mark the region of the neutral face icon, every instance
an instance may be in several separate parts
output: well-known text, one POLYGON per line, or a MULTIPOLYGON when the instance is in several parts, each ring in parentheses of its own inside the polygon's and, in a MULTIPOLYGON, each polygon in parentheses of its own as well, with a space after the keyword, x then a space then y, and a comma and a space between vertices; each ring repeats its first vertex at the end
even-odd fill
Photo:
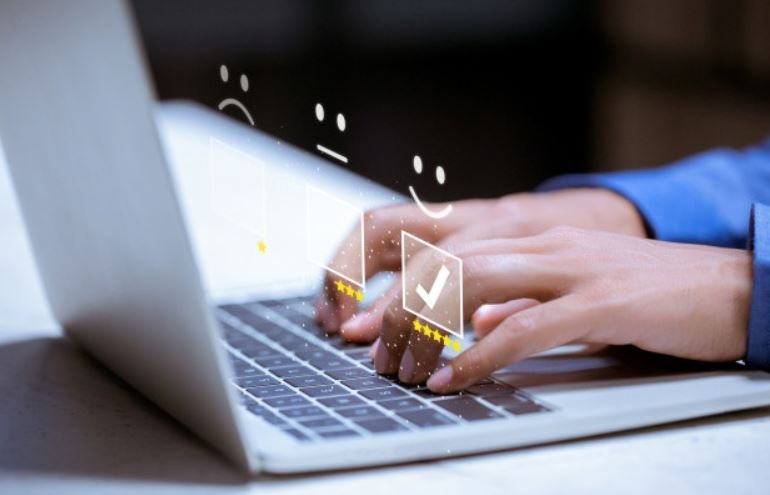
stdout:
MULTIPOLYGON (((247 119, 250 125, 254 126, 254 120, 246 108, 241 102, 234 98, 227 98, 218 103, 218 109, 221 111, 230 106, 238 108, 244 115, 247 119)), ((228 68, 224 64, 220 66, 220 77, 223 83, 227 83, 230 77, 228 68)), ((249 82, 246 75, 242 74, 239 79, 240 87, 245 94, 249 88, 249 82)))
MULTIPOLYGON (((434 219, 440 219, 445 217, 451 213, 452 209, 452 205, 448 203, 445 207, 438 211, 433 211, 427 208, 423 202, 419 198, 413 186, 409 185, 409 190, 415 202, 423 213, 434 219)), ((446 174, 442 166, 437 166, 435 169, 435 177, 438 184, 443 185, 446 180, 446 174)), ((416 154, 413 159, 413 168, 418 175, 422 174, 423 170, 423 163, 421 158, 416 154)))
MULTIPOLYGON (((328 156, 330 156, 344 163, 348 163, 348 158, 343 155, 320 144, 317 144, 316 147, 318 151, 328 156)), ((324 122, 326 116, 324 106, 320 103, 315 104, 315 117, 320 122, 324 122)), ((342 113, 338 113, 336 117, 336 126, 340 132, 344 132, 346 129, 346 119, 342 113)))

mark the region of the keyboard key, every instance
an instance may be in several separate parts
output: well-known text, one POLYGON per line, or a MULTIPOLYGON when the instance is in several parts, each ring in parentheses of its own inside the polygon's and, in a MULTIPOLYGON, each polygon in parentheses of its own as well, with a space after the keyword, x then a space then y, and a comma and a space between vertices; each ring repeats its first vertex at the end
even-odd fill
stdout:
POLYGON ((389 400, 378 402, 378 406, 379 405, 388 409, 396 411, 418 409, 423 409, 429 407, 418 400, 413 398, 402 398, 400 399, 389 400))
POLYGON ((284 409, 294 407, 304 406, 311 405, 311 402, 301 396, 297 395, 290 396, 286 396, 265 399, 262 401, 272 407, 279 409, 284 409))
POLYGON ((364 405, 355 407, 341 409, 336 412, 342 416, 354 419, 362 418, 366 418, 373 417, 382 418, 386 417, 384 414, 373 407, 364 405))
POLYGON ((313 405, 298 407, 286 409, 281 411, 282 414, 287 417, 296 419, 296 418, 325 417, 329 415, 322 410, 322 409, 318 407, 313 405))
POLYGON ((366 360, 359 361, 359 364, 363 366, 368 369, 372 370, 373 372, 374 368, 374 365, 371 359, 367 358, 366 360))
POLYGON ((323 371, 335 369, 348 368, 355 365, 354 363, 348 360, 340 358, 334 357, 326 358, 314 360, 309 361, 312 366, 318 369, 323 371))
POLYGON ((307 435, 296 429, 290 428, 292 429, 283 429, 282 431, 298 440, 303 441, 309 441, 311 440, 307 435))
POLYGON ((283 378, 303 376, 312 375, 317 375, 317 371, 305 366, 299 365, 295 365, 297 366, 286 367, 275 369, 270 368, 273 373, 278 376, 283 378))
POLYGON ((358 367, 353 368, 347 368, 336 370, 331 370, 324 372, 328 375, 335 379, 339 380, 343 380, 366 377, 373 376, 373 374, 371 371, 358 367))
POLYGON ((258 369, 252 366, 247 365, 245 366, 238 366, 234 367, 233 371, 235 378, 250 378, 264 375, 264 373, 258 369))
POLYGON ((239 319, 244 315, 248 315, 252 314, 248 309, 241 305, 237 304, 229 304, 223 305, 218 307, 235 317, 239 319))
POLYGON ((487 402, 504 407, 529 404, 534 402, 528 397, 517 393, 518 394, 512 394, 500 396, 484 397, 487 402))
POLYGON ((333 396, 346 395, 351 393, 344 388, 337 385, 325 385, 327 386, 322 386, 302 388, 301 391, 307 395, 313 397, 328 397, 333 396))
POLYGON ((357 348, 345 350, 344 353, 349 357, 357 361, 364 359, 370 359, 369 355, 370 351, 369 347, 365 346, 358 346, 357 348))
POLYGON ((293 378, 287 378, 286 381, 293 386, 300 388, 312 387, 328 385, 332 385, 334 383, 327 378, 321 375, 316 374, 311 376, 305 376, 293 378))
POLYGON ((249 358, 256 360, 259 360, 267 358, 277 357, 281 355, 277 351, 266 346, 261 344, 256 344, 248 346, 238 349, 249 358))
POLYGON ((289 349, 299 349, 306 345, 310 345, 308 341, 291 333, 286 331, 281 335, 273 338, 274 341, 283 347, 289 349))
POLYGON ((252 395, 259 398, 267 398, 284 396, 293 395, 297 393, 287 387, 282 385, 272 386, 246 389, 252 395))
POLYGON ((485 397, 488 397, 504 395, 512 395, 518 390, 517 388, 509 385, 497 383, 484 383, 473 385, 465 389, 464 392, 485 397))
POLYGON ((333 397, 318 399, 322 404, 333 409, 337 409, 363 405, 366 403, 359 398, 352 395, 348 395, 346 396, 333 397))
POLYGON ((421 428, 446 425, 456 424, 456 423, 437 411, 430 409, 421 409, 423 410, 402 411, 398 413, 398 415, 413 425, 421 428))
POLYGON ((390 418, 380 418, 376 419, 369 419, 356 421, 356 424, 372 433, 378 433, 403 430, 407 428, 390 418))
POLYGON ((298 358, 308 361, 323 359, 331 359, 336 357, 334 354, 328 351, 318 348, 319 349, 304 350, 300 350, 295 353, 298 358))
POLYGON ((448 395, 444 394, 437 394, 433 392, 426 388, 420 388, 413 390, 414 394, 422 398, 427 400, 440 399, 445 399, 449 397, 454 397, 458 394, 452 394, 448 395))
POLYGON ((252 403, 247 406, 248 410, 259 417, 274 425, 282 425, 286 424, 285 420, 284 420, 262 406, 252 403))
POLYGON ((389 388, 385 388, 362 391, 361 394, 362 395, 370 400, 381 401, 398 398, 406 397, 407 393, 393 386, 389 388))
POLYGON ((272 386, 281 384, 279 381, 269 376, 264 375, 255 377, 241 378, 237 379, 237 383, 242 387, 247 389, 266 386, 272 386))
POLYGON ((549 408, 533 402, 529 402, 531 403, 513 405, 505 407, 506 410, 516 415, 521 415, 534 413, 541 412, 548 412, 551 410, 549 408))
POLYGON ((305 427, 315 430, 322 429, 334 429, 332 428, 341 429, 344 425, 340 421, 331 417, 326 417, 322 418, 318 418, 305 420, 300 420, 299 423, 305 427))
POLYGON ((360 378, 351 380, 347 380, 340 382, 344 385, 354 390, 365 390, 389 387, 394 387, 393 383, 379 376, 370 376, 372 377, 360 378))
POLYGON ((246 404, 246 408, 251 412, 257 415, 267 414, 272 412, 265 407, 253 401, 246 404))
POLYGON ((347 429, 343 429, 341 430, 330 430, 315 432, 320 436, 326 438, 333 438, 348 437, 359 436, 359 434, 353 430, 347 429))
POLYGON ((263 358, 255 358, 255 361, 264 367, 269 369, 272 371, 276 368, 292 366, 299 364, 291 358, 284 356, 279 355, 263 358))
POLYGON ((463 396, 432 402, 437 406, 444 409, 457 416, 468 421, 492 419, 501 417, 502 416, 481 404, 474 398, 469 396, 463 396))
POLYGON ((337 335, 335 335, 327 340, 327 343, 333 347, 342 351, 353 349, 358 349, 363 348, 361 344, 350 342, 344 339, 337 335))

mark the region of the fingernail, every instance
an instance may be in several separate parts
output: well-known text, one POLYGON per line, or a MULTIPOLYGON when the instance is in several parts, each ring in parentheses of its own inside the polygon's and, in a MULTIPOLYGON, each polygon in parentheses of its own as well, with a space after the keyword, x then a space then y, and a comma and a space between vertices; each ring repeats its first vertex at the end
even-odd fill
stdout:
POLYGON ((389 354, 384 344, 380 341, 375 352, 374 361, 374 366, 378 373, 385 373, 388 369, 390 359, 389 354))
POLYGON ((444 392, 451 382, 453 375, 453 369, 451 365, 447 365, 436 372, 428 379, 427 384, 428 388, 435 392, 444 392))
POLYGON ((406 349, 403 356, 400 366, 398 376, 400 381, 407 383, 411 383, 415 370, 416 365, 414 357, 410 349, 406 349))
POLYGON ((350 318, 341 325, 340 330, 344 333, 347 331, 355 331, 357 327, 364 318, 365 315, 361 313, 356 313, 350 318))

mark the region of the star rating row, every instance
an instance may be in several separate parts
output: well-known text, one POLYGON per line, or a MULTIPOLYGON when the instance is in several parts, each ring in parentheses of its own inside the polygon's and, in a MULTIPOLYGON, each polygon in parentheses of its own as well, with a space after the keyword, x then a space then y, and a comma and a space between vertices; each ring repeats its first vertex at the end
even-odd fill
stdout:
POLYGON ((413 330, 426 336, 438 342, 442 342, 444 346, 452 348, 455 352, 460 352, 462 348, 461 342, 451 338, 444 334, 440 330, 432 328, 428 325, 421 322, 415 318, 413 321, 413 330))
POLYGON ((364 298, 364 295, 362 291, 349 284, 347 284, 341 280, 337 280, 335 283, 336 289, 338 292, 349 297, 354 298, 359 302, 362 302, 364 298))

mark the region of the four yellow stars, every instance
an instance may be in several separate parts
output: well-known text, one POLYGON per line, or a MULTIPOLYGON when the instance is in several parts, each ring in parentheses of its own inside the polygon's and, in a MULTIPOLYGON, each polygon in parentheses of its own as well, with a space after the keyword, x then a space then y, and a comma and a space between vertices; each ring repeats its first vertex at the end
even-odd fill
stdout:
POLYGON ((413 321, 413 330, 417 332, 421 333, 437 342, 442 342, 444 346, 451 347, 455 352, 460 352, 462 348, 461 342, 453 339, 446 335, 444 335, 437 329, 432 329, 429 325, 421 323, 416 317, 413 321))

